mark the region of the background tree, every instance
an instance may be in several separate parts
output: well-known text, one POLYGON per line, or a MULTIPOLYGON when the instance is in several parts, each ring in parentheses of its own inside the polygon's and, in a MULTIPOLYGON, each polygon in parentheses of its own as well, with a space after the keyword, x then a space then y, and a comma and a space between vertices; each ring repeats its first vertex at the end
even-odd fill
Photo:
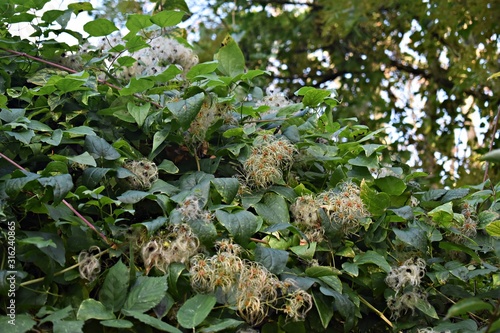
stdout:
MULTIPOLYGON (((253 1, 217 1, 207 2, 206 8, 193 7, 193 11, 198 13, 198 45, 202 60, 207 60, 228 31, 237 38, 246 57, 248 68, 267 68, 273 73, 268 79, 286 92, 292 92, 304 85, 326 88, 335 88, 342 102, 334 112, 336 118, 355 117, 372 128, 393 125, 398 133, 393 138, 391 148, 407 160, 416 159, 415 164, 432 174, 431 182, 435 183, 443 179, 445 169, 451 170, 445 184, 466 183, 470 179, 482 179, 484 172, 476 162, 477 153, 484 153, 488 148, 494 128, 494 117, 498 110, 499 81, 486 79, 499 70, 499 27, 497 14, 500 10, 500 1, 404 1, 400 0, 378 1, 327 1, 323 0, 301 1, 253 1)), ((499 176, 490 171, 490 177, 499 176)))

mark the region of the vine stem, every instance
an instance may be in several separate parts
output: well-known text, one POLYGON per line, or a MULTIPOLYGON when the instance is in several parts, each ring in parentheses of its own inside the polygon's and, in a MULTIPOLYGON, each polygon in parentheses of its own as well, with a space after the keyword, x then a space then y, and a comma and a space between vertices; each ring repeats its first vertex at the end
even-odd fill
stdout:
MULTIPOLYGON (((24 287, 33 284, 44 281, 46 277, 40 277, 42 278, 38 278, 20 283, 19 285, 20 287, 24 287)), ((80 266, 81 264, 82 263, 78 263, 57 272, 52 276, 57 276, 63 274, 76 268, 80 266)), ((98 258, 104 254, 109 251, 109 249, 103 250, 105 251, 100 252, 94 256, 94 258, 98 258)))
MULTIPOLYGON (((489 147, 489 152, 491 152, 493 148, 493 144, 495 140, 495 137, 499 120, 500 114, 500 106, 499 106, 495 117, 492 124, 493 128, 491 135, 491 137, 489 147)), ((488 179, 488 174, 490 162, 486 161, 485 166, 485 171, 483 179, 483 183, 484 182, 488 179)))
MULTIPOLYGON (((26 53, 8 49, 0 48, 2 50, 17 56, 24 57, 38 62, 43 63, 55 68, 58 68, 73 74, 78 73, 78 71, 68 67, 46 60, 26 53)), ((164 108, 162 105, 156 102, 150 100, 138 94, 134 94, 135 97, 142 100, 150 103, 160 109, 164 108)), ((122 90, 122 88, 111 83, 105 80, 97 78, 97 81, 114 89, 118 90, 122 90)))
MULTIPOLYGON (((64 204, 76 215, 90 228, 94 231, 104 240, 106 244, 110 245, 113 248, 117 247, 116 246, 113 242, 109 241, 107 237, 102 233, 97 230, 94 225, 90 222, 82 215, 68 202, 64 199, 62 201, 63 205, 64 204)), ((3 158, 11 164, 20 170, 24 171, 22 172, 27 172, 27 170, 8 157, 2 153, 0 153, 0 157, 3 158)))
POLYGON ((362 303, 364 304, 379 316, 384 322, 388 324, 389 327, 393 328, 393 324, 392 323, 382 312, 377 309, 372 305, 365 299, 359 295, 357 295, 362 303))

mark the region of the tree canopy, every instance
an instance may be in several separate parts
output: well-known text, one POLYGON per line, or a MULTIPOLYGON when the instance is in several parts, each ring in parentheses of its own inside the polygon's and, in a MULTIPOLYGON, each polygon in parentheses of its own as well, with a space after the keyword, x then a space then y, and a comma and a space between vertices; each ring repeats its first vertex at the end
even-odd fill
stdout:
MULTIPOLYGON (((446 184, 465 182, 483 177, 483 172, 477 162, 477 154, 486 152, 492 140, 499 140, 496 132, 500 81, 487 78, 499 71, 500 24, 497 17, 500 7, 499 1, 406 1, 400 0, 378 1, 252 1, 211 1, 200 18, 198 46, 209 55, 228 31, 237 37, 250 68, 267 68, 274 74, 268 79, 288 93, 305 84, 321 88, 335 88, 341 103, 335 111, 335 118, 354 117, 371 127, 394 126, 397 134, 392 137, 392 149, 405 159, 416 158, 416 165, 432 174, 434 183, 446 178, 446 184)), ((489 175, 498 178, 498 171, 489 175)), ((202 51, 200 59, 206 59, 202 51)))

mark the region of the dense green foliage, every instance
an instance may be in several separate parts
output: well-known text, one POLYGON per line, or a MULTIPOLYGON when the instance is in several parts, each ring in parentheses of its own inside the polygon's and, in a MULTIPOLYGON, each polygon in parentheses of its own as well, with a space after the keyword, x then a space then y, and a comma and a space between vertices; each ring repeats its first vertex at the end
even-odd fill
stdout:
MULTIPOLYGON (((93 9, 89 3, 72 4, 68 10, 47 11, 38 20, 34 39, 45 37, 42 44, 10 35, 10 24, 34 20, 31 9, 41 9, 48 0, 8 0, 0 5, 0 92, 0 218, 2 250, 0 273, 1 308, 0 331, 11 332, 237 332, 399 332, 494 332, 500 329, 500 218, 500 185, 489 180, 454 189, 428 189, 419 182, 428 174, 413 170, 384 144, 384 129, 372 130, 355 119, 338 117, 338 102, 331 90, 300 85, 289 98, 279 93, 264 93, 266 87, 258 85, 271 73, 257 68, 248 69, 244 52, 229 34, 210 58, 201 63, 183 37, 186 33, 176 26, 187 16, 184 1, 171 1, 180 9, 162 6, 153 15, 129 14, 122 37, 113 21, 101 17, 84 25, 86 33, 99 39, 90 44, 78 33, 69 30, 69 17, 93 9), (81 43, 72 47, 51 39, 51 33, 74 35, 81 43), (8 307, 12 300, 15 293, 15 327, 8 307)), ((498 151, 492 151, 485 159, 498 164, 498 151)))
MULTIPOLYGON (((389 148, 407 161, 411 154, 418 155, 416 165, 430 174, 430 183, 439 183, 443 178, 447 185, 471 183, 483 175, 476 157, 487 151, 490 137, 495 131, 493 120, 498 111, 500 80, 486 80, 493 73, 498 72, 500 27, 497 16, 500 11, 500 2, 487 0, 469 1, 412 1, 400 0, 378 1, 345 1, 313 0, 309 1, 213 0, 196 20, 204 23, 199 28, 200 59, 207 60, 227 33, 235 34, 246 57, 249 68, 276 69, 268 79, 291 93, 303 85, 310 85, 318 88, 335 87, 342 104, 334 110, 338 117, 357 117, 361 123, 375 129, 389 124, 395 126, 398 137, 389 148), (478 116, 482 117, 480 124, 473 119, 478 116)), ((499 180, 497 171, 490 174, 499 180)))

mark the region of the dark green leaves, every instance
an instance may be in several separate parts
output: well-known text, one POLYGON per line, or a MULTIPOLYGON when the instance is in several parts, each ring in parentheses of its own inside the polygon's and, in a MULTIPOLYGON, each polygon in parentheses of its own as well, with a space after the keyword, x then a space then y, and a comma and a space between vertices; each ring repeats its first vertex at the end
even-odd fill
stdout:
POLYGON ((290 254, 286 251, 269 248, 261 246, 257 246, 255 250, 255 261, 259 262, 271 272, 275 274, 280 274, 285 270, 287 261, 290 254))
POLYGON ((260 225, 259 220, 256 216, 251 213, 247 211, 241 210, 231 213, 226 212, 222 210, 216 210, 216 216, 218 220, 230 233, 237 241, 241 241, 245 242, 259 229, 260 225))
POLYGON ((96 159, 101 158, 108 160, 114 160, 119 159, 120 155, 116 149, 112 146, 105 140, 99 137, 95 136, 87 135, 85 138, 85 147, 90 154, 96 159))
POLYGON ((105 307, 113 312, 119 311, 122 307, 126 300, 129 283, 129 278, 128 269, 120 259, 114 266, 109 269, 103 284, 99 292, 99 299, 105 307))

